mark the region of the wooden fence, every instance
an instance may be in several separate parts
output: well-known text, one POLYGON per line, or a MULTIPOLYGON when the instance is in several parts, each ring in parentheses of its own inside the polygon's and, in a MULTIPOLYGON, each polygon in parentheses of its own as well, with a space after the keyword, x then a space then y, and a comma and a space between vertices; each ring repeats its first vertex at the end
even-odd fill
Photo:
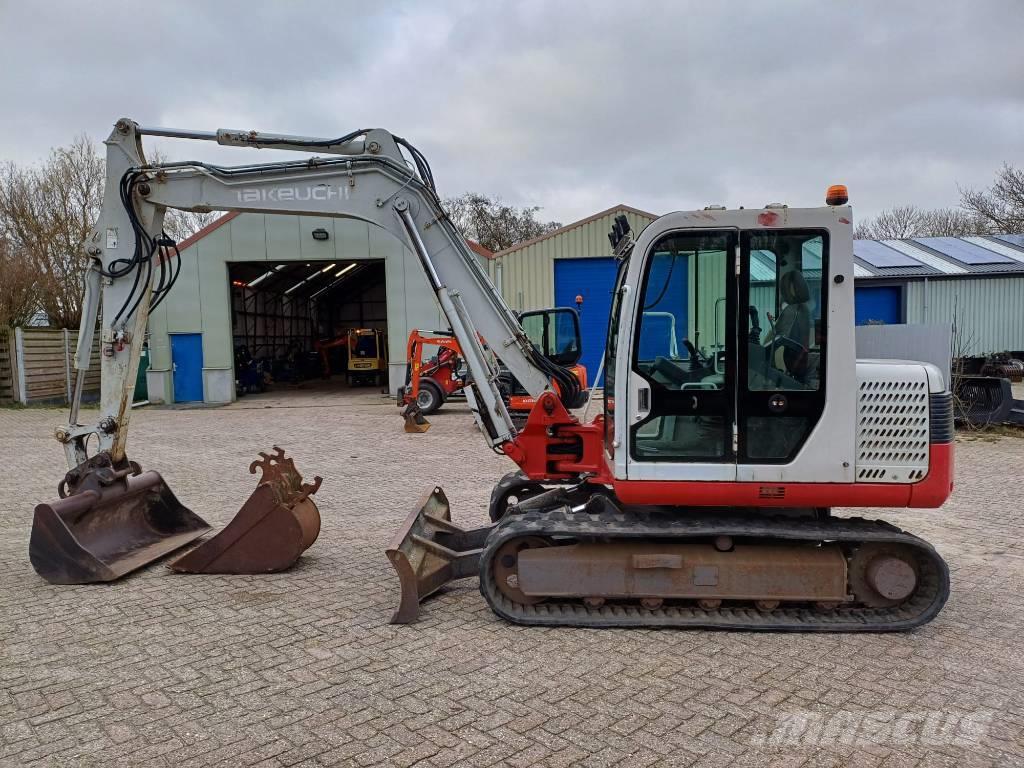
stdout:
POLYGON ((15 398, 12 361, 13 357, 12 351, 13 347, 13 332, 5 328, 0 328, 0 404, 11 404, 15 398))
MULTIPOLYGON (((78 331, 46 328, 17 328, 0 331, 0 403, 20 402, 24 404, 37 403, 66 403, 70 398, 74 381, 74 360, 78 331)), ((100 378, 98 334, 94 340, 90 365, 83 386, 83 396, 95 396, 99 393, 100 378)))

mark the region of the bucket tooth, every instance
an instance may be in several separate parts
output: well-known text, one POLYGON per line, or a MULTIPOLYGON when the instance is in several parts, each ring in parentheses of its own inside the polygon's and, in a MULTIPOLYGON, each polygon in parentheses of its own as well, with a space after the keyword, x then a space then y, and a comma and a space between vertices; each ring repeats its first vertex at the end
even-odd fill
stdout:
POLYGON ((155 471, 141 471, 136 464, 127 462, 120 468, 112 467, 108 454, 99 454, 68 474, 61 486, 61 499, 51 503, 41 503, 35 507, 29 547, 30 561, 38 574, 52 584, 77 584, 112 581, 167 555, 210 531, 210 526, 178 501, 161 476, 155 471))
POLYGON ((257 468, 263 468, 263 475, 256 488, 232 520, 218 533, 171 564, 170 569, 180 573, 255 574, 283 571, 292 566, 303 552, 315 542, 319 534, 321 523, 319 512, 311 497, 320 487, 323 478, 315 477, 313 483, 304 483, 293 462, 280 448, 275 447, 275 455, 260 453, 261 459, 251 465, 250 472, 255 473, 257 468))
POLYGON ((294 460, 286 455, 285 450, 275 445, 273 449, 273 455, 265 452, 259 452, 260 458, 251 463, 249 469, 250 474, 254 474, 259 470, 263 470, 257 485, 267 482, 282 483, 287 488, 293 491, 298 491, 302 484, 302 477, 295 467, 294 460))
POLYGON ((402 414, 404 418, 404 431, 408 433, 424 433, 430 428, 431 424, 424 416, 420 408, 414 403, 410 403, 402 414))
POLYGON ((419 603, 452 580, 478 575, 480 554, 492 526, 476 529, 465 529, 452 523, 449 503, 442 489, 436 486, 423 500, 419 507, 413 510, 393 538, 385 553, 398 574, 400 585, 400 602, 391 620, 392 624, 413 623, 419 616, 419 603))

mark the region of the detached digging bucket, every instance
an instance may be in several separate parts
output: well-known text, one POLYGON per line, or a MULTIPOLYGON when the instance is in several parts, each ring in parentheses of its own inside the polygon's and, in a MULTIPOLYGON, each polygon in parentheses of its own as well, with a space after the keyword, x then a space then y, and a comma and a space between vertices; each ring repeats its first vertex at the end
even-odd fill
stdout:
POLYGON ((29 549, 30 561, 38 574, 52 584, 78 584, 112 581, 167 555, 206 533, 211 527, 178 501, 161 476, 155 471, 141 471, 137 464, 129 463, 121 469, 112 468, 108 454, 99 454, 69 474, 60 488, 61 499, 52 503, 40 503, 35 509, 29 549))
POLYGON ((408 433, 423 433, 430 429, 430 423, 423 415, 422 411, 415 402, 409 404, 403 413, 404 421, 404 431, 408 433))
POLYGON ((292 566, 303 552, 315 542, 319 534, 321 522, 318 509, 310 497, 319 489, 323 478, 315 477, 312 484, 303 483, 292 459, 286 457, 283 450, 275 446, 273 455, 261 453, 261 458, 250 466, 251 474, 262 468, 263 474, 256 488, 233 519, 217 534, 171 564, 170 569, 182 573, 237 574, 255 574, 282 571, 292 566))

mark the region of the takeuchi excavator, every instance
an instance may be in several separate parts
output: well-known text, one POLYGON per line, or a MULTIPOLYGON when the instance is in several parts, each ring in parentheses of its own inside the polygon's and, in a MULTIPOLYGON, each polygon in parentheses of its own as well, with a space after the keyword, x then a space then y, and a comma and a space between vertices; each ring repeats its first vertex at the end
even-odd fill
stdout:
MULTIPOLYGON (((125 450, 133 388, 149 310, 168 293, 177 271, 176 249, 160 226, 166 209, 264 212, 345 217, 366 221, 393 234, 415 254, 462 350, 469 372, 468 400, 486 445, 520 467, 497 483, 490 501, 491 526, 469 530, 454 524, 442 489, 432 489, 399 529, 387 551, 402 584, 396 623, 415 620, 422 600, 452 579, 478 575, 481 593, 494 612, 510 622, 539 625, 735 628, 761 630, 874 631, 911 629, 934 618, 950 592, 948 566, 929 543, 886 522, 832 514, 835 507, 940 507, 953 489, 952 397, 938 369, 926 363, 855 359, 852 218, 845 187, 830 187, 824 207, 709 208, 663 215, 634 236, 624 218, 617 219, 609 243, 619 264, 608 327, 604 397, 597 415, 585 423, 569 413, 581 390, 572 373, 544 356, 482 271, 440 203, 429 164, 409 142, 381 129, 360 130, 332 139, 229 130, 206 132, 144 127, 122 118, 108 140, 106 197, 101 217, 85 248, 91 261, 76 370, 85 369, 101 296, 101 411, 95 423, 79 424, 77 387, 70 422, 56 430, 70 465, 61 518, 73 539, 78 525, 92 536, 74 544, 116 540, 134 505, 149 504, 154 533, 144 548, 106 546, 113 559, 134 568, 203 533, 169 491, 161 489, 162 508, 145 498, 158 481, 127 458, 125 450), (213 141, 222 145, 307 151, 314 157, 231 167, 193 161, 148 164, 141 148, 144 135, 213 141), (482 341, 537 401, 521 429, 514 424, 499 382, 501 374, 482 341)), ((51 521, 34 554, 56 559, 73 550, 51 521)), ((291 480, 291 503, 303 502, 313 489, 291 480)))

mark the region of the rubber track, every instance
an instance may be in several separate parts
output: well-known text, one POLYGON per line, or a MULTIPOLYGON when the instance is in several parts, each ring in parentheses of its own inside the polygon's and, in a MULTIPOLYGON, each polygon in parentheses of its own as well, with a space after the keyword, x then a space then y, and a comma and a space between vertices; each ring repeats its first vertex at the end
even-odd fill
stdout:
POLYGON ((949 597, 949 572, 946 563, 930 544, 883 521, 832 517, 819 520, 718 515, 682 516, 653 512, 605 513, 593 514, 561 509, 508 516, 488 537, 480 564, 480 590, 496 614, 513 623, 529 625, 596 627, 669 627, 772 631, 855 632, 905 631, 925 624, 936 616, 949 597), (600 541, 614 538, 653 540, 703 538, 720 535, 791 541, 833 541, 844 543, 880 542, 907 545, 916 553, 920 577, 918 588, 910 600, 891 608, 841 607, 825 613, 806 606, 780 607, 770 612, 762 612, 747 603, 708 611, 693 605, 666 605, 654 611, 623 603, 609 603, 599 608, 589 608, 580 601, 549 601, 527 606, 512 601, 497 589, 493 576, 492 561, 497 550, 508 540, 522 536, 567 537, 579 541, 600 541))

